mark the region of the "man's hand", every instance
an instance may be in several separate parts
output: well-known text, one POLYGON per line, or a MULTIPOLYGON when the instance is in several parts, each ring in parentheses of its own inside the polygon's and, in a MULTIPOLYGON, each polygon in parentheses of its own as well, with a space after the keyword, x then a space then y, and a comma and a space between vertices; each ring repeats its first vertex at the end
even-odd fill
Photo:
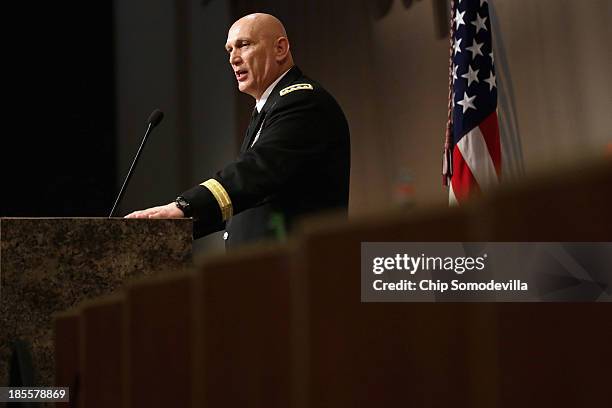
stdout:
POLYGON ((184 218, 184 212, 178 208, 174 202, 173 202, 166 205, 154 207, 143 210, 133 212, 125 216, 125 218, 184 218))

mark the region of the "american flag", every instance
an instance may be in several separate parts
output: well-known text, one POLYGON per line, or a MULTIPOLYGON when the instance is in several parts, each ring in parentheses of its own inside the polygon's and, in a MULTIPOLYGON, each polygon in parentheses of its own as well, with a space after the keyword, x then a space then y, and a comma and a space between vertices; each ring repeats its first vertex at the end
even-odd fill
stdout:
POLYGON ((501 176, 501 147, 497 113, 497 89, 488 4, 488 0, 453 0, 452 4, 451 41, 449 71, 449 110, 443 170, 444 183, 449 185, 449 203, 454 204, 461 203, 473 196, 485 191, 498 184, 501 176))

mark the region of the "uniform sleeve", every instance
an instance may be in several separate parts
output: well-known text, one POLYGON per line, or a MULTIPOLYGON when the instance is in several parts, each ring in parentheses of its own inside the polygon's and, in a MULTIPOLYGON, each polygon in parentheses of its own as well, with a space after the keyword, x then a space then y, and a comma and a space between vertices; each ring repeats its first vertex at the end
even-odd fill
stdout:
POLYGON ((193 232, 194 239, 196 239, 221 230, 225 228, 225 222, 222 218, 221 209, 211 191, 202 185, 198 185, 182 193, 182 195, 191 206, 194 219, 193 232))
POLYGON ((197 186, 182 194, 193 208, 194 217, 200 221, 215 224, 225 221, 230 217, 256 205, 267 197, 280 191, 298 175, 306 172, 309 167, 316 166, 317 160, 323 157, 329 145, 324 129, 326 121, 325 112, 317 102, 312 91, 297 91, 283 97, 265 118, 259 139, 254 146, 242 154, 233 162, 226 166, 207 182, 207 186, 197 186))

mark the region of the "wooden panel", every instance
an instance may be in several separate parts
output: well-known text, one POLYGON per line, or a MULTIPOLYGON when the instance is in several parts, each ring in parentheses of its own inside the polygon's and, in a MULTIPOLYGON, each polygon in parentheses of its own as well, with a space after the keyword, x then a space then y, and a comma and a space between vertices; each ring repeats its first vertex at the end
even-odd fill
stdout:
POLYGON ((612 241, 612 219, 609 208, 612 202, 612 161, 604 161, 566 169, 552 174, 545 174, 525 180, 523 183, 512 186, 486 197, 482 204, 482 211, 475 219, 474 231, 476 235, 473 240, 490 241, 540 241, 544 242, 573 241, 612 241))
POLYGON ((500 334, 498 348, 501 373, 500 378, 501 399, 504 407, 537 406, 595 407, 610 405, 609 385, 610 381, 609 367, 612 363, 612 324, 610 320, 612 305, 608 303, 551 303, 539 304, 498 304, 498 322, 500 334))
MULTIPOLYGON (((531 304, 496 304, 497 348, 499 367, 500 406, 508 407, 525 406, 602 406, 606 404, 609 376, 605 370, 612 362, 612 326, 609 322, 612 311, 611 304, 579 303, 531 304)), ((475 219, 475 229, 480 239, 495 241, 612 241, 612 221, 609 215, 609 208, 612 201, 612 162, 607 161, 572 168, 552 174, 535 177, 486 198, 482 204, 481 216, 475 219)))
POLYGON ((126 288, 125 323, 126 346, 124 351, 125 371, 124 375, 126 407, 189 407, 191 402, 191 379, 193 368, 193 273, 179 273, 146 280, 130 285, 126 288))
POLYGON ((604 388, 600 366, 611 361, 610 351, 604 347, 610 340, 610 326, 605 323, 610 311, 608 306, 590 305, 572 310, 570 305, 552 305, 360 303, 360 242, 367 241, 448 241, 610 240, 610 218, 607 214, 612 192, 612 174, 609 162, 561 173, 554 178, 542 177, 494 194, 458 209, 440 209, 411 216, 394 215, 366 218, 348 223, 316 221, 306 227, 295 258, 291 284, 295 295, 292 311, 292 407, 329 406, 337 407, 414 405, 431 407, 454 406, 520 406, 537 401, 542 405, 573 403, 578 406, 583 401, 599 402, 604 388), (550 391, 556 384, 562 386, 552 396, 550 391))
MULTIPOLYGON (((470 233, 469 209, 438 209, 420 213, 369 218, 345 224, 319 221, 305 227, 293 268, 291 286, 294 290, 292 346, 293 365, 292 376, 292 407, 327 406, 344 407, 401 406, 435 407, 492 406, 497 397, 495 386, 489 377, 477 374, 493 365, 494 349, 475 350, 474 333, 483 341, 494 342, 497 334, 494 327, 489 326, 492 310, 478 310, 477 305, 463 304, 383 303, 360 303, 360 243, 364 241, 467 241, 470 233)), ((495 378, 495 373, 490 371, 490 378, 495 378)))
POLYGON ((122 386, 121 381, 122 363, 121 359, 122 335, 123 298, 120 294, 86 302, 82 306, 82 311, 80 337, 80 356, 81 376, 79 402, 79 406, 90 408, 103 407, 120 407, 122 402, 122 386))
POLYGON ((222 257, 208 259, 199 267, 196 286, 197 296, 196 316, 198 324, 196 338, 196 371, 194 389, 196 394, 194 407, 210 406, 237 407, 287 407, 289 402, 289 303, 290 295, 288 261, 289 248, 285 246, 248 248, 222 257))

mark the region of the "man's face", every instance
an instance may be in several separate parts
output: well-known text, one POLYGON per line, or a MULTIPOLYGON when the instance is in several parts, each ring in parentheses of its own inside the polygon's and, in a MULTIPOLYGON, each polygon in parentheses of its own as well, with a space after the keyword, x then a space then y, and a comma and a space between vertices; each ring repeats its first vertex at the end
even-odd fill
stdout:
POLYGON ((259 99, 268 86, 278 77, 278 67, 275 60, 274 45, 274 40, 263 35, 252 19, 240 19, 230 28, 225 48, 229 55, 229 60, 238 83, 239 90, 254 97, 255 99, 259 99))

